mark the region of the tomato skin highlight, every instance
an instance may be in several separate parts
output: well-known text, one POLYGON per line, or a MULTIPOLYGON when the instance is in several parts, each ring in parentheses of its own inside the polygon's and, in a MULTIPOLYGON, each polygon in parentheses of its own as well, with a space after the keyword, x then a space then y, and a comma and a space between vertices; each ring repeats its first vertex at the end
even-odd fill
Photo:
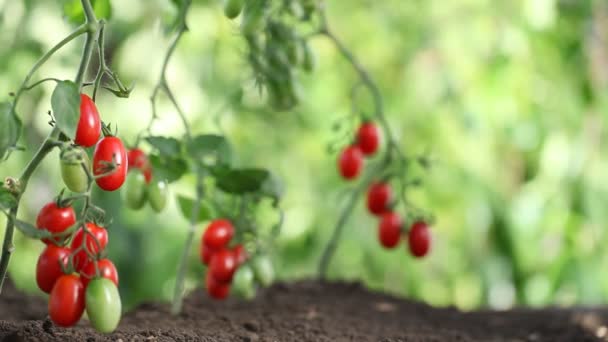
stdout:
POLYGON ((223 219, 216 219, 210 223, 207 227, 203 236, 203 243, 213 249, 219 250, 225 247, 230 241, 234 235, 234 228, 232 224, 229 220, 223 219))
POLYGON ((409 249, 412 255, 418 258, 424 257, 428 253, 430 249, 431 243, 431 237, 430 232, 428 226, 424 221, 418 221, 413 223, 408 234, 409 249))
POLYGON ((57 325, 63 327, 69 327, 74 325, 80 320, 85 308, 85 296, 84 287, 79 277, 71 274, 59 277, 54 286, 50 294, 48 308, 50 319, 57 325))
POLYGON ((156 181, 149 184, 147 189, 148 201, 150 205, 155 212, 159 213, 165 208, 167 200, 168 194, 168 187, 165 181, 156 181))
POLYGON ((393 248, 398 245, 401 235, 401 230, 403 223, 401 218, 398 213, 392 212, 387 212, 382 215, 381 220, 379 225, 378 236, 380 243, 386 248, 393 248))
POLYGON ((360 173, 363 167, 364 162, 363 155, 359 146, 350 146, 343 150, 339 157, 338 162, 338 168, 343 178, 347 180, 351 180, 356 178, 360 173))
POLYGON ((374 154, 377 150, 379 146, 380 140, 380 135, 379 131, 377 127, 374 123, 370 122, 365 122, 359 127, 357 134, 357 144, 361 149, 364 155, 369 156, 374 154))
POLYGON ((52 290, 58 278, 64 275, 60 264, 67 266, 71 250, 65 247, 60 247, 52 244, 48 244, 39 256, 36 267, 36 281, 39 289, 46 293, 51 293, 52 290))
POLYGON ((231 282, 235 271, 237 267, 237 261, 236 257, 232 251, 224 249, 215 253, 214 253, 210 261, 208 274, 218 281, 223 283, 227 283, 231 282))
POLYGON ((112 136, 107 136, 99 141, 95 148, 93 162, 93 174, 97 176, 108 172, 107 166, 106 164, 110 163, 114 160, 117 166, 115 170, 110 174, 96 179, 97 186, 106 191, 114 191, 121 187, 124 182, 125 181, 128 169, 128 160, 124 146, 122 142, 118 137, 112 136))
POLYGON ((392 191, 389 185, 385 183, 380 182, 374 183, 369 187, 367 195, 367 207, 370 212, 371 213, 378 216, 382 214, 387 211, 393 196, 392 191))
POLYGON ((86 311, 91 324, 96 330, 102 333, 109 333, 115 330, 119 323, 121 316, 122 307, 121 300, 117 287, 112 281, 106 278, 97 278, 90 281, 86 291, 86 311))
MULTIPOLYGON (((49 202, 40 211, 37 217, 36 223, 37 229, 45 229, 54 234, 61 233, 66 230, 76 222, 76 216, 72 206, 60 207, 54 202, 49 202)), ((61 244, 65 238, 58 237, 47 238, 42 240, 46 244, 61 244)))
POLYGON ((229 294, 230 290, 230 283, 224 283, 220 282, 213 278, 213 276, 208 272, 205 280, 207 292, 211 297, 218 300, 222 300, 226 298, 229 294))
POLYGON ((81 101, 80 104, 80 116, 74 141, 78 145, 85 147, 92 147, 98 140, 101 133, 101 122, 99 114, 95 104, 89 96, 85 94, 80 94, 81 101))
POLYGON ((107 259, 99 259, 101 260, 88 262, 83 268, 80 273, 81 275, 81 280, 85 288, 86 289, 91 281, 96 277, 95 265, 96 263, 100 273, 100 278, 105 278, 111 280, 118 287, 119 281, 118 273, 115 266, 111 260, 107 259))
MULTIPOLYGON (((92 255, 96 255, 103 251, 107 245, 108 241, 108 234, 106 229, 89 222, 85 224, 87 228, 93 235, 95 238, 86 233, 86 242, 83 247, 92 255), (95 239, 98 241, 99 245, 95 242, 95 239)), ((79 272, 90 262, 87 252, 83 249, 76 253, 73 258, 73 264, 76 271, 79 272)), ((71 243, 72 250, 76 250, 82 245, 85 238, 85 233, 83 229, 79 228, 74 237, 71 243)))

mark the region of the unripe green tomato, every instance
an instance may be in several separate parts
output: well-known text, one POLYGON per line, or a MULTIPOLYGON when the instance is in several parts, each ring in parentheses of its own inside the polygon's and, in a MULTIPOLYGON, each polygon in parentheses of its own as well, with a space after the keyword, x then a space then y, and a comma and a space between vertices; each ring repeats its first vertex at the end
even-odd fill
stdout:
POLYGON ((104 278, 97 278, 90 281, 86 289, 86 311, 91 324, 97 331, 104 333, 109 333, 115 330, 120 320, 122 307, 119 293, 117 287, 110 279, 104 278))
POLYGON ((161 212, 164 208, 166 204, 168 195, 168 186, 166 182, 161 180, 162 181, 155 181, 151 182, 148 186, 148 190, 147 194, 149 203, 153 210, 157 212, 161 212))
POLYGON ((126 186, 123 187, 124 200, 129 208, 136 210, 141 209, 145 203, 147 194, 147 186, 144 174, 136 169, 128 173, 126 181, 126 186))
POLYGON ((88 176, 82 166, 82 161, 90 171, 90 161, 87 154, 80 147, 67 152, 61 156, 60 165, 61 163, 61 175, 65 185, 70 191, 78 193, 86 192, 88 187, 88 176), (71 157, 67 155, 71 153, 71 157))
POLYGON ((245 265, 240 266, 234 275, 232 282, 231 291, 238 296, 247 299, 251 299, 255 297, 255 289, 254 278, 255 278, 253 270, 247 264, 243 264, 245 265))
POLYGON ((227 0, 225 4, 224 11, 225 15, 230 19, 233 19, 237 17, 241 12, 243 7, 243 0, 227 0))
POLYGON ((251 264, 254 272, 255 278, 261 285, 265 287, 270 285, 274 280, 274 269, 272 263, 270 259, 267 255, 258 255, 252 260, 251 264))
POLYGON ((316 65, 316 56, 313 51, 305 40, 303 40, 302 43, 303 57, 302 66, 304 70, 308 72, 312 72, 315 69, 316 65))
POLYGON ((293 41, 291 41, 287 46, 287 54, 290 64, 295 67, 303 63, 304 58, 304 54, 301 43, 297 40, 293 41))
POLYGON ((266 19, 266 14, 267 10, 265 1, 261 0, 248 0, 245 6, 243 11, 243 15, 241 23, 241 30, 244 35, 251 35, 261 31, 264 27, 266 19))

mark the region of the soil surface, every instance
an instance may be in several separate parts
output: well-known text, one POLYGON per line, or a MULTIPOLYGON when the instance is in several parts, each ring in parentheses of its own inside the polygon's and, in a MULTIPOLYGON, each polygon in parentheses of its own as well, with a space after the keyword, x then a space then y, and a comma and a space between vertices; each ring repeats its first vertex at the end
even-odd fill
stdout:
POLYGON ((117 331, 110 335, 97 334, 84 319, 76 327, 69 329, 55 328, 46 316, 46 299, 25 296, 8 284, 0 297, 0 342, 45 341, 283 341, 608 341, 608 309, 573 309, 515 310, 503 312, 485 311, 463 313, 451 308, 433 308, 427 305, 369 291, 357 284, 339 283, 324 284, 307 281, 289 284, 278 284, 260 293, 255 301, 247 302, 232 299, 222 302, 210 300, 202 290, 192 293, 185 301, 183 314, 171 317, 167 304, 144 304, 124 316, 117 331))

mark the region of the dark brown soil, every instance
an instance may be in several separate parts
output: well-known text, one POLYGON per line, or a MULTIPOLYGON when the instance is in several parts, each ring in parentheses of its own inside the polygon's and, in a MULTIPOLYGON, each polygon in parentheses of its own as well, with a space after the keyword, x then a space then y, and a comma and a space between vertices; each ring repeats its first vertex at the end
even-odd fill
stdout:
POLYGON ((254 302, 244 302, 230 299, 224 302, 211 301, 201 290, 189 296, 185 304, 183 314, 175 317, 168 314, 168 306, 163 304, 146 304, 125 315, 117 331, 109 335, 99 334, 92 330, 84 320, 74 329, 55 328, 46 317, 46 300, 24 296, 9 284, 0 298, 0 342, 43 341, 296 341, 598 341, 607 340, 608 309, 574 309, 516 310, 505 312, 481 311, 464 314, 454 309, 438 309, 422 304, 368 291, 358 284, 299 282, 291 284, 279 284, 261 293, 254 302))

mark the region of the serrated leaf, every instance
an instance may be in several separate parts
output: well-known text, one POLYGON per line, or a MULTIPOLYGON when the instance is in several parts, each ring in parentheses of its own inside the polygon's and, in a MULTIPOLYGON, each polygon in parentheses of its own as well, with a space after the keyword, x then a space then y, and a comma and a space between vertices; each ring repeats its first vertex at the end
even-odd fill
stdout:
POLYGON ((161 156, 166 156, 175 157, 181 154, 181 145, 180 141, 174 138, 170 137, 155 136, 151 136, 144 139, 155 148, 157 149, 161 156))
MULTIPOLYGON (((186 219, 190 220, 192 217, 192 212, 194 203, 194 199, 189 198, 184 196, 178 195, 177 200, 178 198, 178 203, 182 214, 186 219)), ((198 215, 195 222, 200 222, 210 220, 213 216, 213 210, 205 201, 201 201, 198 215)))
POLYGON ((68 137, 73 140, 75 137, 77 127, 80 116, 79 110, 80 106, 80 96, 78 87, 73 81, 59 81, 52 94, 51 100, 51 104, 57 127, 68 137))
POLYGON ((154 173, 155 178, 159 179, 163 179, 169 183, 176 181, 182 177, 186 173, 188 169, 188 165, 186 161, 180 157, 164 156, 156 155, 154 154, 149 156, 150 161, 153 167, 154 173))
POLYGON ((22 123, 13 110, 12 105, 7 102, 2 102, 0 105, 0 160, 4 159, 7 152, 16 145, 20 135, 22 123))
POLYGON ((33 239, 38 239, 49 238, 53 235, 50 232, 44 229, 39 229, 31 224, 21 220, 17 219, 13 219, 14 224, 17 229, 25 235, 33 239))
MULTIPOLYGON (((63 0, 63 11, 65 16, 68 21, 77 24, 82 24, 85 20, 84 14, 80 0, 63 0)), ((112 17, 112 8, 110 0, 91 0, 91 4, 97 18, 100 19, 102 18, 108 20, 112 17)))
POLYGON ((188 153, 193 159, 202 161, 210 157, 215 157, 214 164, 229 165, 231 160, 231 148, 224 136, 209 134, 204 135, 199 135, 195 137, 188 143, 187 148, 188 153))
POLYGON ((230 169, 223 167, 218 168, 213 168, 212 173, 216 179, 217 186, 224 192, 235 194, 241 194, 255 192, 260 190, 265 181, 269 178, 270 174, 267 170, 254 168, 242 169, 230 169))
POLYGON ((15 206, 17 205, 17 201, 12 193, 10 193, 7 189, 3 188, 0 188, 0 208, 4 210, 9 210, 15 206))

